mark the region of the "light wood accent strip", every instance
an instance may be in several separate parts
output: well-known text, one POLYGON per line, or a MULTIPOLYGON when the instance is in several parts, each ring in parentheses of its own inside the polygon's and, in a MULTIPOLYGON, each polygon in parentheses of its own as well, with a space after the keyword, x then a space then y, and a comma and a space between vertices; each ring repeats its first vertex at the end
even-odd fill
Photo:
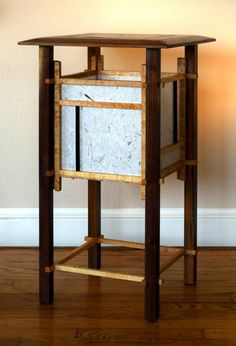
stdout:
MULTIPOLYGON (((139 81, 128 81, 116 80, 88 79, 67 78, 66 78, 61 78, 60 80, 60 84, 79 85, 99 86, 121 87, 127 87, 140 88, 142 87, 142 83, 139 81)), ((146 87, 146 85, 143 86, 146 87)))
POLYGON ((55 81, 54 90, 54 140, 54 167, 55 171, 54 182, 54 187, 55 191, 61 191, 61 179, 59 175, 59 171, 61 168, 61 108, 59 105, 58 101, 60 100, 61 96, 61 87, 59 83, 61 72, 61 64, 59 61, 55 61, 54 64, 54 77, 55 81))
POLYGON ((76 266, 70 266, 58 264, 56 266, 55 264, 55 269, 61 271, 80 274, 89 275, 107 278, 124 280, 142 283, 144 281, 144 277, 140 276, 125 274, 111 272, 100 270, 83 268, 76 266))
MULTIPOLYGON (((144 63, 142 66, 141 79, 143 86, 142 85, 141 96, 142 103, 141 120, 141 174, 142 180, 146 181, 146 87, 144 87, 144 83, 146 86, 146 66, 144 63)), ((144 184, 141 187, 141 200, 145 200, 146 189, 144 184)))
POLYGON ((185 252, 185 251, 186 250, 182 249, 180 250, 168 260, 160 266, 160 274, 162 273, 175 263, 183 256, 184 256, 185 252))
POLYGON ((197 160, 186 160, 185 163, 185 165, 192 166, 197 166, 197 162, 198 164, 197 160))
POLYGON ((195 74, 191 73, 193 74, 187 73, 186 76, 187 79, 196 79, 194 80, 198 79, 198 74, 195 74))
POLYGON ((45 171, 45 176, 50 177, 54 176, 55 174, 55 170, 53 169, 51 170, 49 170, 45 171))
POLYGON ((91 76, 95 76, 97 75, 96 71, 92 70, 93 71, 89 70, 85 70, 85 71, 77 73, 65 75, 61 76, 61 79, 67 79, 82 78, 91 76))
POLYGON ((171 75, 161 77, 161 83, 167 83, 179 80, 184 80, 186 78, 185 74, 179 73, 175 74, 169 74, 171 75))
POLYGON ((51 272, 55 270, 55 266, 59 264, 63 264, 67 262, 84 251, 88 249, 99 242, 97 238, 90 238, 87 242, 83 244, 79 247, 70 252, 68 255, 57 261, 51 266, 45 268, 45 272, 51 272))
POLYGON ((105 75, 122 76, 129 76, 140 77, 141 75, 139 71, 127 71, 111 70, 103 70, 99 71, 99 74, 101 75, 105 75))
POLYGON ((65 170, 60 170, 60 177, 71 178, 79 179, 96 180, 101 181, 106 180, 111 181, 124 182, 129 183, 140 184, 142 183, 141 178, 142 177, 136 176, 121 175, 111 174, 102 173, 84 172, 65 170))
POLYGON ((55 79, 53 78, 45 78, 44 83, 47 85, 54 84, 55 83, 55 79))
POLYGON ((176 144, 172 144, 164 147, 162 148, 161 149, 161 154, 165 154, 170 152, 175 151, 178 149, 180 149, 184 146, 184 142, 182 141, 177 142, 176 144))
POLYGON ((185 249, 185 255, 196 256, 197 254, 197 250, 185 249))
MULTIPOLYGON (((130 248, 139 249, 144 250, 145 248, 145 244, 136 242, 125 241, 117 240, 113 239, 105 238, 102 236, 100 237, 98 237, 98 243, 103 244, 105 244, 119 246, 130 248)), ((86 236, 84 239, 87 241, 94 238, 86 236)))
POLYGON ((178 161, 167 167, 162 169, 161 172, 161 178, 163 178, 173 173, 178 171, 183 167, 184 163, 184 161, 180 161, 182 160, 178 161))
POLYGON ((103 102, 86 101, 66 100, 59 100, 58 104, 61 106, 78 106, 82 107, 101 108, 121 109, 140 110, 141 110, 141 104, 123 103, 103 102))

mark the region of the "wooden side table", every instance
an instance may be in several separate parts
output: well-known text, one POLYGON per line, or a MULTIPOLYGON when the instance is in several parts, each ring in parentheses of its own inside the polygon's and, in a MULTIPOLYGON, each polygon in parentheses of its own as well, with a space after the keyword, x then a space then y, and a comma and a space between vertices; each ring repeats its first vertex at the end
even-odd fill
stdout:
MULTIPOLYGON (((191 285, 196 284, 197 254, 197 107, 198 44, 215 41, 211 38, 199 36, 175 35, 100 34, 83 34, 79 35, 38 38, 20 42, 21 45, 39 45, 39 208, 40 230, 40 303, 49 303, 53 302, 53 271, 60 270, 140 282, 145 283, 145 318, 150 321, 155 321, 159 316, 159 296, 160 274, 184 255, 185 283, 191 285), (145 204, 145 244, 106 239, 101 234, 101 180, 119 181, 140 184, 145 204), (62 177, 68 177, 88 180, 88 235, 84 244, 61 260, 54 263, 53 258, 53 189, 60 191, 62 177), (185 193, 184 214, 184 248, 176 252, 167 262, 160 266, 160 186, 165 176, 178 171, 178 178, 184 180, 185 193), (112 154, 102 166, 95 160, 85 153, 86 147, 86 130, 91 132, 91 147, 96 149, 99 131, 87 121, 89 117, 96 117, 96 124, 103 110, 111 127, 108 109, 116 110, 114 117, 123 117, 124 121, 135 119, 140 139, 134 136, 129 140, 122 137, 122 126, 117 130, 124 146, 122 150, 118 145, 115 153, 119 153, 123 165, 108 167, 109 160, 112 160, 112 154), (113 244, 145 249, 145 273, 143 277, 101 271, 101 243, 113 244), (101 47, 113 47, 142 48, 146 50, 146 63, 138 74, 109 71, 104 70, 101 47), (53 60, 53 46, 88 46, 88 70, 68 76, 61 76, 60 63, 53 60), (161 74, 161 49, 185 46, 185 57, 178 59, 177 72, 172 74, 161 74), (62 120, 68 110, 73 113, 74 119, 70 126, 74 127, 73 147, 76 151, 71 167, 62 163, 68 144, 62 134, 62 120), (69 260, 84 250, 88 250, 88 269, 66 265, 69 260), (118 101, 111 100, 111 92, 106 93, 106 101, 99 99, 100 88, 115 88, 118 92, 113 95, 118 101), (130 162, 132 155, 126 157, 128 145, 133 141, 136 143, 134 147, 136 160, 130 162), (163 145, 162 141, 168 131, 172 139, 163 145), (122 100, 124 93, 129 100, 122 100), (164 87, 169 86, 165 96, 164 87), (139 100, 132 101, 136 96, 139 100), (127 171, 128 165, 132 171, 127 171), (91 94, 97 95, 92 99, 91 94), (135 164, 138 168, 133 171, 135 164)), ((109 145, 112 149, 112 137, 106 134, 109 145)))

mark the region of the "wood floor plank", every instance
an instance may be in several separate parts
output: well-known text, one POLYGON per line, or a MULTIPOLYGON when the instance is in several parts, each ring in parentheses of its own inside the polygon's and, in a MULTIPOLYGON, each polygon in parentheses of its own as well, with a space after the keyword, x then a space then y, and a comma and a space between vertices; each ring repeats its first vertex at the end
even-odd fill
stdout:
MULTIPOLYGON (((139 345, 191 346, 227 346, 236 345, 236 249, 223 250, 217 249, 199 251, 198 282, 197 286, 189 287, 183 285, 183 260, 179 261, 162 276, 164 284, 161 288, 161 320, 154 323, 149 323, 143 319, 144 309, 144 288, 141 284, 56 272, 55 277, 55 303, 51 305, 39 305, 38 300, 38 249, 7 249, 1 248, 0 253, 0 346, 39 346, 110 345, 139 345)), ((103 249, 102 254, 103 269, 141 275, 143 270, 143 251, 137 250, 103 249)), ((87 263, 86 253, 70 262, 86 267, 87 263)), ((56 249, 55 258, 60 258, 68 253, 68 249, 56 249)), ((164 252, 161 260, 168 258, 164 252)))

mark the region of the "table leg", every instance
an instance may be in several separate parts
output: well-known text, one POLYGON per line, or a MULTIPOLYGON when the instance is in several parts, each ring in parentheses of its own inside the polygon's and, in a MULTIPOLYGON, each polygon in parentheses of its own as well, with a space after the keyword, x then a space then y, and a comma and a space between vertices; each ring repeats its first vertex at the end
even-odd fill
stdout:
POLYGON ((40 303, 51 303, 53 300, 53 272, 49 273, 45 273, 45 266, 51 266, 53 263, 53 186, 54 176, 48 176, 47 172, 53 171, 54 167, 54 86, 50 84, 45 85, 45 79, 53 78, 53 47, 40 46, 39 49, 39 246, 40 268, 39 285, 40 303))
MULTIPOLYGON (((89 179, 88 184, 88 236, 92 237, 96 237, 101 235, 101 181, 90 181, 89 179)), ((101 265, 101 244, 97 244, 92 247, 88 249, 88 267, 91 268, 100 269, 101 265)), ((99 65, 98 63, 101 52, 101 49, 98 47, 88 47, 88 70, 94 70, 98 71, 99 65)))
MULTIPOLYGON (((89 179, 88 184, 88 237, 96 237, 101 235, 101 181, 90 181, 89 179)), ((101 265, 101 244, 97 244, 92 247, 88 249, 88 267, 93 268, 100 269, 101 265)))
MULTIPOLYGON (((198 61, 197 56, 198 52, 197 45, 185 47, 186 69, 187 74, 191 75, 191 78, 186 78, 186 157, 187 163, 186 168, 185 191, 185 203, 184 210, 185 208, 184 227, 184 243, 185 249, 192 250, 196 250, 197 246, 197 81, 198 61)), ((185 254, 184 269, 185 283, 192 285, 196 283, 197 277, 197 255, 185 254)))
POLYGON ((160 49, 146 49, 146 79, 147 83, 146 104, 146 187, 145 210, 145 296, 145 320, 154 321, 159 318, 160 292, 159 284, 160 266, 160 186, 159 182, 160 176, 160 106, 161 102, 160 79, 160 66, 161 60, 160 49))

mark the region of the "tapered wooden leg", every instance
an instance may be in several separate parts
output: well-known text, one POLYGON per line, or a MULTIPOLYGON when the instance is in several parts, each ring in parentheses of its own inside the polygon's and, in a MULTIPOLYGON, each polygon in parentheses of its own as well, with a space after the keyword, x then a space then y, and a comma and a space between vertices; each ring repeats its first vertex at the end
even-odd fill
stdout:
MULTIPOLYGON (((101 235, 101 182, 97 181, 88 181, 88 237, 96 237, 101 235)), ((88 268, 95 268, 100 269, 101 265, 101 244, 97 244, 92 247, 88 249, 88 268)))
POLYGON ((160 187, 159 183, 160 173, 160 63, 161 59, 160 54, 160 49, 146 49, 146 77, 147 83, 146 106, 146 187, 145 210, 145 297, 145 320, 154 321, 159 318, 160 293, 159 288, 160 260, 160 187))
MULTIPOLYGON (((186 157, 187 163, 186 168, 185 191, 185 201, 184 242, 185 249, 196 250, 197 246, 197 164, 196 166, 197 160, 197 78, 193 78, 197 75, 198 68, 197 49, 197 45, 187 46, 185 50, 186 66, 186 73, 192 75, 192 78, 187 78, 186 83, 186 157)), ((185 283, 191 285, 195 284, 197 279, 197 256, 185 255, 184 269, 185 283)))
MULTIPOLYGON (((101 182, 97 181, 88 181, 88 236, 92 237, 96 237, 101 235, 101 182)), ((93 268, 100 269, 101 265, 101 244, 97 244, 88 249, 88 267, 93 268)), ((101 51, 100 47, 88 47, 88 62, 87 62, 89 70, 94 70, 98 71, 99 68, 103 69, 103 66, 99 66, 100 57, 101 51)))
POLYGON ((54 92, 53 85, 45 85, 45 78, 53 78, 53 47, 47 47, 41 46, 39 49, 39 246, 40 268, 39 286, 40 302, 43 303, 51 303, 53 300, 53 273, 45 273, 45 266, 51 266, 53 263, 53 177, 48 177, 47 171, 53 171, 54 167, 54 116, 54 92))

